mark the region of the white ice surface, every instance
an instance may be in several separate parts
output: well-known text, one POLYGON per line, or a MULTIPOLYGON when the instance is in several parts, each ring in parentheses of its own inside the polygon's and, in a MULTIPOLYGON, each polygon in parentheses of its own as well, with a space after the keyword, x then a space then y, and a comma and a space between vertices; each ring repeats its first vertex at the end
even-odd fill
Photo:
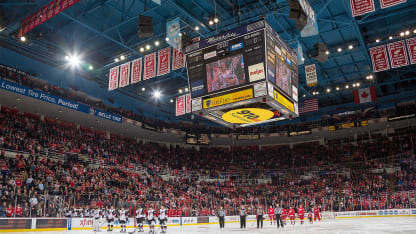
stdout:
MULTIPOLYGON (((296 233, 319 234, 352 234, 365 233, 372 234, 395 233, 416 234, 416 217, 384 217, 382 218, 370 218, 348 219, 338 219, 336 220, 317 223, 300 225, 299 223, 293 226, 289 224, 283 228, 277 229, 277 226, 271 226, 269 222, 265 222, 264 229, 257 229, 254 223, 251 222, 247 223, 247 229, 240 229, 238 223, 225 224, 225 228, 221 231, 218 225, 182 226, 184 227, 168 227, 168 231, 167 234, 193 234, 198 233, 221 234, 254 233, 272 234, 279 233, 296 233)), ((27 234, 56 234, 60 233, 83 234, 94 234, 94 232, 86 230, 84 231, 59 231, 37 232, 23 232, 27 234)), ((97 233, 100 234, 111 233, 111 232, 104 231, 97 233)), ((147 234, 149 229, 145 228, 145 232, 138 233, 147 234)), ((119 229, 116 229, 113 233, 119 233, 119 229)), ((128 229, 127 233, 134 229, 128 229)))

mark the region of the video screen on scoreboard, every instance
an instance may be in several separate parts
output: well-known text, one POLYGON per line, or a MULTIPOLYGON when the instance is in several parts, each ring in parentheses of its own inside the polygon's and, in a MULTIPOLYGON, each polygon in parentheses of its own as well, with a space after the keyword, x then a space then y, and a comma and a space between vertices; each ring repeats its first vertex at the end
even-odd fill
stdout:
POLYGON ((186 142, 187 144, 196 145, 209 145, 211 142, 210 138, 208 134, 199 134, 187 133, 186 136, 186 142))
POLYGON ((206 64, 207 82, 207 86, 208 92, 211 92, 232 87, 238 86, 246 83, 244 67, 244 61, 242 53, 234 56, 226 58, 210 63, 206 64))
POLYGON ((276 58, 275 75, 275 84, 286 93, 289 94, 290 94, 291 81, 291 70, 283 61, 278 58, 276 58))

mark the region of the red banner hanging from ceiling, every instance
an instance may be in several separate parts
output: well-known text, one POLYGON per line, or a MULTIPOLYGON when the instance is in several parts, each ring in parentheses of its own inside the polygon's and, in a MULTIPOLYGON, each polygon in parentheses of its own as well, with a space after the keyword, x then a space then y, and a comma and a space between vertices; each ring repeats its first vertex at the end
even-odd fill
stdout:
POLYGON ((160 76, 167 74, 170 72, 170 56, 171 48, 169 47, 167 47, 163 49, 158 51, 158 62, 157 75, 160 76))
POLYGON ((144 69, 143 80, 146 80, 152 78, 156 76, 156 52, 153 52, 153 53, 146 55, 144 59, 144 69))
POLYGON ((390 7, 403 3, 407 2, 407 0, 380 0, 380 4, 382 9, 390 7))
POLYGON ((47 4, 33 14, 29 16, 25 19, 20 22, 20 27, 18 35, 18 37, 20 37, 24 35, 30 31, 37 26, 41 24, 55 16, 64 10, 70 7, 76 3, 80 1, 81 0, 53 0, 47 4))
POLYGON ((185 66, 185 57, 183 53, 179 50, 174 48, 173 51, 172 66, 172 70, 176 70, 185 66))
POLYGON ((141 77, 142 63, 142 58, 140 58, 133 61, 132 60, 132 64, 131 71, 132 69, 131 78, 131 84, 137 83, 141 81, 141 77))
POLYGON ((400 40, 402 41, 399 41, 391 43, 388 44, 388 49, 390 57, 391 67, 394 68, 405 66, 409 65, 409 63, 406 51, 405 41, 404 40, 400 40))
POLYGON ((192 111, 191 108, 192 110, 191 100, 191 96, 190 94, 186 94, 186 106, 185 104, 186 108, 186 113, 190 113, 192 111))
POLYGON ((120 80, 119 87, 121 88, 129 85, 130 71, 130 62, 129 62, 122 64, 120 67, 120 80))
POLYGON ((350 0, 351 8, 353 17, 362 15, 375 11, 375 9, 374 0, 350 0))
POLYGON ((109 86, 108 90, 111 91, 117 88, 118 88, 119 72, 119 66, 118 66, 110 69, 109 76, 109 86))
POLYGON ((372 61, 373 69, 374 72, 378 72, 390 69, 390 66, 388 61, 388 57, 385 44, 380 46, 374 47, 369 49, 370 51, 370 56, 372 61))
POLYGON ((406 40, 408 50, 411 64, 416 64, 416 38, 411 38, 406 40))
POLYGON ((176 116, 184 115, 185 113, 185 95, 183 95, 176 98, 176 116))

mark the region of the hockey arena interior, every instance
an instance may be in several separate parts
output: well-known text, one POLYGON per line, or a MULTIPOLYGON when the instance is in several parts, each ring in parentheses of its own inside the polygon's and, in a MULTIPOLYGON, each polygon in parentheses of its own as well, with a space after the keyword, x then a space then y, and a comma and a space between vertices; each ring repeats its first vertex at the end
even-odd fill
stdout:
POLYGON ((86 234, 91 233, 179 233, 183 234, 206 233, 323 233, 416 233, 416 0, 0 0, 0 233, 86 234))

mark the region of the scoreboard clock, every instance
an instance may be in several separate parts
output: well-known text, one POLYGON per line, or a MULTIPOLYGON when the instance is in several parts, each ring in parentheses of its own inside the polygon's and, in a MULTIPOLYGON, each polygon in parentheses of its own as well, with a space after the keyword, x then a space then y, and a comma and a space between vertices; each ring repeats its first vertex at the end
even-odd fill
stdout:
POLYGON ((192 100, 192 112, 213 121, 229 127, 246 126, 297 117, 298 113, 298 78, 297 55, 280 37, 264 19, 257 22, 234 29, 215 36, 198 41, 184 48, 184 52, 186 56, 189 88, 192 100))

